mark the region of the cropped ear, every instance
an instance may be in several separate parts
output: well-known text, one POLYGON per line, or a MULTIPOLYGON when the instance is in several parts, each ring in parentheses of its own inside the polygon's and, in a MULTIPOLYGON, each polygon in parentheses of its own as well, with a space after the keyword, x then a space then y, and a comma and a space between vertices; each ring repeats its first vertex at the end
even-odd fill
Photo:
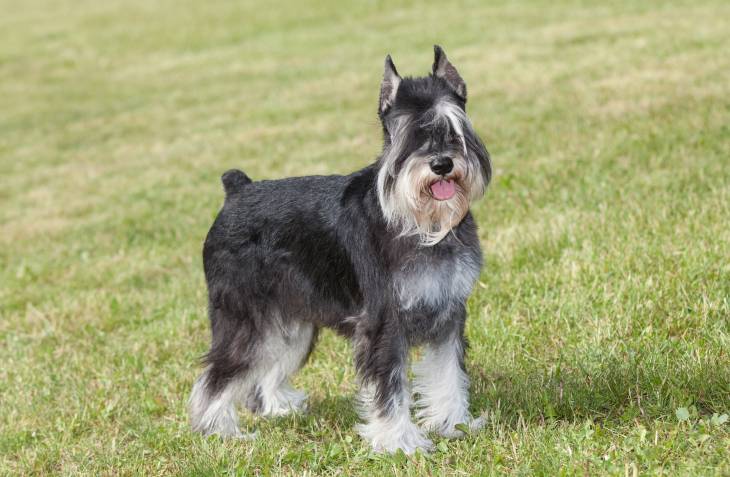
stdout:
POLYGON ((383 79, 381 84, 379 106, 379 114, 383 116, 394 103, 399 85, 400 85, 401 79, 389 54, 387 55, 385 61, 383 79))
POLYGON ((462 100, 466 101, 467 97, 467 91, 465 83, 454 66, 449 61, 445 53, 441 47, 437 45, 434 45, 434 53, 433 74, 437 77, 444 79, 454 91, 462 100))

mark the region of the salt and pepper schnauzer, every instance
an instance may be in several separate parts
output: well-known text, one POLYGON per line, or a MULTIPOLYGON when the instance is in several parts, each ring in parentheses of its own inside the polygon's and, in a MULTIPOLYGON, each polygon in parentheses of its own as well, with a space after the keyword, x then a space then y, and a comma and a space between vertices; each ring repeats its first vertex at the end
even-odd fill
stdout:
POLYGON ((451 437, 460 436, 459 423, 476 430, 484 421, 472 417, 468 409, 468 378, 464 367, 466 301, 480 272, 481 252, 475 223, 468 206, 483 195, 491 175, 490 156, 465 113, 467 86, 440 47, 436 46, 432 74, 418 78, 400 77, 389 55, 386 59, 378 111, 384 134, 383 152, 375 163, 346 176, 314 176, 255 182, 236 169, 222 175, 226 199, 205 241, 203 256, 208 287, 212 345, 204 360, 207 366, 194 385, 189 403, 193 429, 202 433, 246 437, 238 428, 236 405, 241 404, 254 413, 274 417, 305 408, 305 394, 291 386, 288 379, 303 365, 313 348, 320 327, 329 327, 352 340, 360 387, 359 408, 363 421, 357 431, 378 451, 410 453, 432 447, 427 430, 451 437), (415 365, 412 389, 406 378, 410 347, 423 346, 422 358, 415 365), (415 407, 418 426, 411 419, 410 407, 415 407))

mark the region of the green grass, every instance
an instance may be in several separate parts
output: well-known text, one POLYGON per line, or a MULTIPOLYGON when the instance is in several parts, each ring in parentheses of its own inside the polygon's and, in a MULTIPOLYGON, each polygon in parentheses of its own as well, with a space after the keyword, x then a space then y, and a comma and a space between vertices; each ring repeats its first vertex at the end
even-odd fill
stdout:
POLYGON ((730 426, 721 416, 730 412, 730 33, 730 6, 725 2, 534 2, 524 3, 372 2, 344 7, 337 2, 259 6, 237 2, 122 1, 0 0, 0 463, 0 474, 105 474, 486 475, 730 475, 730 426), (489 413, 485 431, 458 441, 439 441, 436 453, 412 457, 372 455, 353 430, 355 381, 348 343, 327 332, 295 384, 310 391, 310 414, 272 421, 242 420, 261 435, 256 442, 224 441, 191 434, 184 405, 209 337, 200 250, 203 238, 222 201, 221 172, 238 166, 255 178, 347 172, 370 163, 380 150, 380 133, 375 114, 383 56, 391 52, 401 73, 422 74, 430 68, 432 43, 441 43, 470 86, 469 112, 493 155, 496 176, 485 199, 474 207, 486 259, 479 284, 468 304, 473 411, 489 413))

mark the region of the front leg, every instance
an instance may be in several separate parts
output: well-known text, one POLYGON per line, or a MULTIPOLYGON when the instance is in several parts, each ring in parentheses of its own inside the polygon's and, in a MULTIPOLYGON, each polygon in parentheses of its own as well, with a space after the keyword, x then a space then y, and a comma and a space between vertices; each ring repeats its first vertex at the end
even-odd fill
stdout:
POLYGON ((451 438, 463 436, 463 432, 455 428, 456 424, 464 424, 472 430, 480 429, 484 424, 484 417, 474 419, 469 412, 469 379, 464 366, 464 359, 466 344, 462 328, 439 342, 426 345, 422 359, 414 365, 414 390, 418 397, 416 403, 417 411, 416 416, 424 429, 437 432, 443 436, 451 438))
POLYGON ((373 449, 379 452, 393 453, 400 449, 407 454, 412 454, 418 449, 428 450, 432 448, 432 444, 423 431, 412 422, 410 414, 410 392, 408 388, 406 372, 408 355, 408 342, 393 322, 373 331, 358 330, 355 341, 355 349, 356 363, 361 384, 359 399, 361 417, 365 422, 355 427, 359 434, 372 445, 373 449))

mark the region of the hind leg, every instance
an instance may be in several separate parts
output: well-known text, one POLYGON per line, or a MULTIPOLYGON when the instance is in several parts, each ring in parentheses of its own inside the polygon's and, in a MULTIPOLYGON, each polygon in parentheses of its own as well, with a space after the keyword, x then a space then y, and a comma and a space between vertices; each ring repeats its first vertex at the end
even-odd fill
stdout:
POLYGON ((271 329, 267 334, 261 352, 261 358, 252 373, 253 386, 244 403, 251 411, 264 416, 282 416, 292 412, 306 410, 306 394, 292 387, 288 379, 301 367, 311 351, 318 331, 311 323, 297 322, 291 322, 271 329))
POLYGON ((211 324, 212 340, 211 347, 205 358, 207 367, 194 384, 189 401, 189 411, 193 430, 206 435, 216 434, 225 436, 242 437, 250 436, 239 431, 236 404, 245 396, 250 394, 251 384, 250 375, 255 358, 255 353, 262 336, 240 310, 231 311, 227 308, 211 306, 211 324))
POLYGON ((192 429, 205 435, 215 434, 243 438, 253 436, 239 431, 236 405, 241 404, 253 412, 268 416, 277 416, 304 409, 306 395, 289 384, 288 378, 299 369, 311 351, 317 332, 313 324, 300 322, 282 323, 280 319, 272 317, 265 329, 254 328, 248 320, 229 319, 221 310, 217 310, 212 322, 213 342, 206 359, 208 366, 194 384, 189 403, 192 429))
POLYGON ((205 358, 207 367, 194 384, 189 402, 189 411, 193 430, 206 435, 216 434, 224 436, 241 437, 251 436, 240 431, 238 425, 237 405, 251 396, 255 385, 254 374, 259 364, 268 329, 262 327, 255 310, 242 305, 242 300, 237 289, 211 286, 209 310, 211 325, 211 347, 205 358))
POLYGON ((189 407, 192 429, 205 435, 219 435, 228 437, 247 438, 253 438, 255 435, 241 432, 238 425, 238 418, 235 403, 239 401, 241 396, 246 394, 246 384, 244 379, 238 378, 229 381, 218 390, 211 375, 215 373, 213 366, 209 366, 195 382, 192 391, 189 401, 189 407))

